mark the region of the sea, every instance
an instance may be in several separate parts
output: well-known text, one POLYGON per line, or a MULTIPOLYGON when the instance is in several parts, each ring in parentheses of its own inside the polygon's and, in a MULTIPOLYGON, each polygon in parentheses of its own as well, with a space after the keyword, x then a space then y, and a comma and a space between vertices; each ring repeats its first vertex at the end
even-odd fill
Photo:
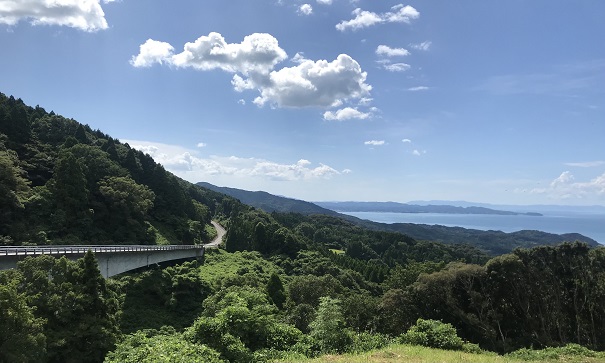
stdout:
POLYGON ((462 214, 414 213, 373 212, 339 212, 364 219, 382 223, 408 223, 446 226, 482 230, 496 230, 506 232, 513 232, 521 230, 536 230, 555 234, 574 233, 579 233, 605 245, 605 214, 598 214, 578 212, 541 212, 543 216, 513 215, 462 214))

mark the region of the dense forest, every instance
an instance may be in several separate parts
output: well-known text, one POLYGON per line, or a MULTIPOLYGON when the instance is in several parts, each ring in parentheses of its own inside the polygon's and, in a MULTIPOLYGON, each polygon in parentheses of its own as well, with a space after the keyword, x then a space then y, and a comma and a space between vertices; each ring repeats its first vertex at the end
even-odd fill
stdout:
POLYGON ((209 222, 216 219, 228 229, 223 249, 207 252, 203 263, 191 262, 154 268, 105 280, 101 277, 91 252, 77 262, 45 256, 23 260, 16 269, 0 271, 0 362, 269 362, 292 356, 307 357, 328 353, 364 351, 396 342, 470 351, 491 350, 502 354, 529 347, 540 348, 575 343, 594 350, 605 350, 605 305, 605 249, 571 241, 558 245, 520 249, 494 257, 472 246, 415 239, 399 232, 371 230, 334 216, 268 212, 245 205, 234 198, 190 184, 172 175, 149 156, 89 127, 0 93, 0 245, 65 244, 181 244, 204 243, 214 235, 209 222))

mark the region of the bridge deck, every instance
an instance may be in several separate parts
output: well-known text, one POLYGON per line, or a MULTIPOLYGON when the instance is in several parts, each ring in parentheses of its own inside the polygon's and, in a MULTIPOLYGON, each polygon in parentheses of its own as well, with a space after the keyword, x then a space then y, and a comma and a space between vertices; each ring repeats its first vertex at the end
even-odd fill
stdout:
POLYGON ((85 246, 81 245, 73 246, 64 246, 55 245, 51 246, 10 246, 0 247, 0 256, 33 256, 46 254, 51 255, 84 254, 89 250, 95 253, 113 253, 153 251, 167 251, 180 250, 203 249, 202 245, 170 245, 166 246, 148 245, 121 245, 101 246, 97 245, 85 246))

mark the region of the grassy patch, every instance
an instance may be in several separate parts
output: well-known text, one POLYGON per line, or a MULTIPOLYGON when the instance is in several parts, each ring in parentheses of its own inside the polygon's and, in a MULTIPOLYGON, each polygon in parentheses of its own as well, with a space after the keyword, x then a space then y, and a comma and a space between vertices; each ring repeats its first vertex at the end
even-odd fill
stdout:
POLYGON ((345 251, 340 249, 330 249, 331 252, 338 255, 346 253, 345 252, 345 251))
MULTIPOLYGON (((493 353, 483 353, 479 354, 456 351, 450 351, 410 345, 391 345, 383 349, 376 350, 360 354, 328 355, 313 359, 302 359, 294 355, 273 362, 275 363, 391 363, 432 363, 436 362, 443 363, 515 363, 529 362, 527 360, 510 356, 500 356, 493 353)), ((572 355, 561 355, 554 359, 550 359, 530 360, 534 363, 550 363, 554 362, 577 363, 596 363, 603 362, 605 357, 597 353, 597 356, 591 357, 572 355)))

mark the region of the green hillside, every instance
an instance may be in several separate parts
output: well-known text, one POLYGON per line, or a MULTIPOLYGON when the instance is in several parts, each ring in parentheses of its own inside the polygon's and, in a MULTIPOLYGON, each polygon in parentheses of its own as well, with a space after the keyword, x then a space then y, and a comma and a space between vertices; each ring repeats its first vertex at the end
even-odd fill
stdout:
POLYGON ((572 350, 605 350, 605 305, 605 248, 574 242, 523 249, 492 258, 474 246, 415 239, 399 232, 371 229, 334 216, 268 212, 245 205, 231 197, 194 185, 172 175, 149 156, 89 127, 0 93, 0 245, 51 244, 113 244, 202 243, 210 237, 208 222, 218 219, 228 230, 221 250, 207 250, 203 264, 193 261, 166 267, 155 266, 143 271, 103 280, 91 251, 77 262, 45 256, 24 259, 16 269, 0 271, 0 362, 213 362, 258 363, 371 351, 402 342, 449 349, 448 357, 486 350, 503 354, 530 347, 539 348, 563 346, 574 343, 572 350))

